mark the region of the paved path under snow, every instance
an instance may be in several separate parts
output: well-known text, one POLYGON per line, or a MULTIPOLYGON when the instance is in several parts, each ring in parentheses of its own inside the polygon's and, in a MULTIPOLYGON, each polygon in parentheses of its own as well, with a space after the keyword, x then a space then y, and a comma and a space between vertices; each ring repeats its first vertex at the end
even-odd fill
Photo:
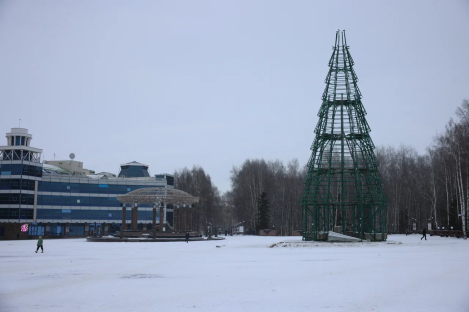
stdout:
POLYGON ((45 254, 34 254, 36 241, 0 241, 0 311, 221 311, 400 311, 452 311, 469 312, 469 241, 453 238, 428 237, 428 241, 420 241, 420 236, 389 235, 389 241, 399 241, 403 244, 376 243, 354 244, 313 244, 302 247, 300 237, 258 237, 248 236, 228 237, 225 241, 158 243, 89 243, 82 239, 44 240, 45 254), (287 242, 275 248, 269 248, 273 243, 287 242))

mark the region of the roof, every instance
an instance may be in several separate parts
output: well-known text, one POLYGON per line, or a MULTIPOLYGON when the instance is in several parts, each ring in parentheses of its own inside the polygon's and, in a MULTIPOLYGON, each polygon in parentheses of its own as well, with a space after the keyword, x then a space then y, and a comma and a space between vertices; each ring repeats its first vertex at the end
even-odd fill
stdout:
POLYGON ((172 188, 154 187, 147 188, 143 188, 132 191, 124 195, 120 195, 116 197, 121 203, 126 203, 131 204, 136 203, 141 204, 148 203, 152 203, 156 204, 162 202, 169 204, 193 204, 198 202, 199 198, 191 195, 181 190, 176 189, 172 188))
POLYGON ((116 175, 112 173, 106 172, 98 172, 100 173, 96 173, 96 175, 102 175, 108 177, 116 177, 116 175))
POLYGON ((44 163, 42 168, 44 172, 52 174, 60 174, 70 175, 72 174, 68 171, 64 169, 57 166, 44 163))
POLYGON ((136 161, 134 161, 127 163, 119 165, 122 166, 142 166, 149 167, 148 165, 140 163, 136 161))

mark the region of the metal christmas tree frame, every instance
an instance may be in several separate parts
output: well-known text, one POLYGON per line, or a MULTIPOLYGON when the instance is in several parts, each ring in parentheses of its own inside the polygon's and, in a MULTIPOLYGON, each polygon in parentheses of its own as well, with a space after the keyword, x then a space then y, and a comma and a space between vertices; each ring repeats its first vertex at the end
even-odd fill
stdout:
POLYGON ((369 135, 370 129, 365 117, 366 113, 361 101, 362 96, 357 85, 358 79, 353 68, 354 63, 346 43, 345 31, 337 31, 332 55, 329 62, 329 71, 325 81, 326 87, 322 97, 322 104, 318 114, 319 120, 315 130, 316 136, 311 148, 312 154, 307 166, 308 170, 301 202, 303 209, 303 240, 327 240, 329 231, 333 231, 363 239, 378 240, 386 240, 386 201, 382 186, 382 180, 378 168, 378 162, 374 152, 374 145, 369 135))

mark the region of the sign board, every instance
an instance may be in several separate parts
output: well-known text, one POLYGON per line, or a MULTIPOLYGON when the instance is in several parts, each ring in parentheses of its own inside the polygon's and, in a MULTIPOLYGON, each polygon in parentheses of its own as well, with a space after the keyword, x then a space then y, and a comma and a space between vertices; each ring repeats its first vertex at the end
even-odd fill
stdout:
POLYGON ((27 224, 22 224, 21 227, 21 232, 27 232, 28 230, 29 225, 27 224))
POLYGON ((428 229, 429 231, 432 230, 432 223, 428 223, 428 229))
POLYGON ((416 223, 413 223, 413 231, 416 231, 416 223))
POLYGON ((65 233, 69 233, 69 228, 67 225, 65 228, 65 233))

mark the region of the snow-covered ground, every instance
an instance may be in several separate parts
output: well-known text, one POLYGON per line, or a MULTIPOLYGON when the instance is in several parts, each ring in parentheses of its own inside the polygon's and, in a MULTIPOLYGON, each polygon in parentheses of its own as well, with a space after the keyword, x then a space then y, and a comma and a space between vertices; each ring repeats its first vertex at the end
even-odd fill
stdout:
POLYGON ((36 241, 0 241, 0 311, 244 311, 451 311, 469 311, 469 241, 453 238, 428 237, 428 241, 421 241, 419 235, 390 235, 388 241, 383 243, 330 244, 324 243, 303 244, 300 237, 261 237, 245 236, 229 237, 223 241, 156 243, 90 243, 83 239, 44 240, 44 254, 34 253, 36 241), (287 242, 272 248, 268 247, 278 242, 287 242), (403 244, 390 244, 399 241, 403 244))

